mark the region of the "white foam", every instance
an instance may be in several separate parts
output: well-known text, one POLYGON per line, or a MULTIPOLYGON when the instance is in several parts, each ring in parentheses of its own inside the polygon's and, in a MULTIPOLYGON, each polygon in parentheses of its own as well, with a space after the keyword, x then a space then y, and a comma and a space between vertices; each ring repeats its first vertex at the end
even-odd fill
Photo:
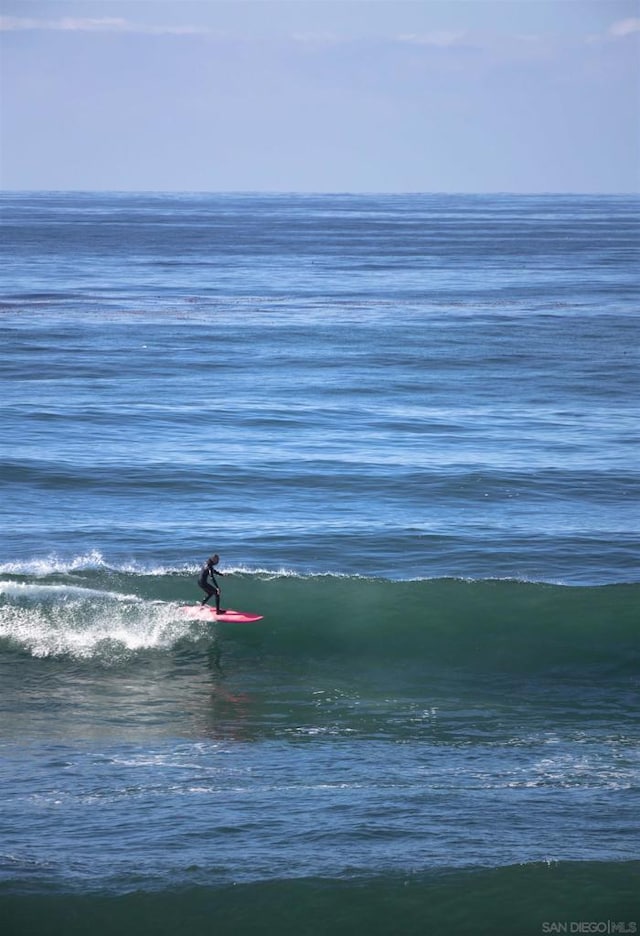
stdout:
POLYGON ((19 574, 41 576, 64 573, 83 569, 108 568, 101 553, 95 549, 88 553, 68 559, 62 559, 53 554, 46 557, 0 563, 0 574, 19 574))
POLYGON ((187 621, 179 615, 179 606, 171 603, 153 604, 125 596, 114 596, 88 590, 66 588, 61 595, 57 595, 58 587, 45 587, 53 600, 37 603, 5 603, 0 609, 0 638, 39 658, 67 656, 77 659, 95 659, 105 663, 119 662, 142 650, 167 649, 182 638, 195 635, 206 626, 187 621))
MULTIPOLYGON (((53 553, 47 556, 0 563, 0 575, 21 575, 42 578, 52 575, 62 575, 94 570, 138 576, 160 577, 166 575, 196 575, 202 563, 185 563, 181 565, 162 564, 151 565, 132 560, 125 562, 109 562, 99 550, 92 550, 70 558, 62 558, 53 553)), ((283 578, 305 579, 318 577, 370 579, 370 576, 332 571, 301 571, 286 567, 270 568, 245 564, 227 564, 221 563, 222 571, 227 574, 248 575, 255 576, 269 580, 283 578)))
POLYGON ((104 590, 64 584, 43 584, 31 582, 19 582, 8 580, 0 583, 0 595, 5 595, 14 598, 32 598, 39 600, 61 596, 68 598, 74 597, 87 599, 97 597, 122 602, 140 602, 144 600, 135 595, 122 594, 110 592, 104 590))

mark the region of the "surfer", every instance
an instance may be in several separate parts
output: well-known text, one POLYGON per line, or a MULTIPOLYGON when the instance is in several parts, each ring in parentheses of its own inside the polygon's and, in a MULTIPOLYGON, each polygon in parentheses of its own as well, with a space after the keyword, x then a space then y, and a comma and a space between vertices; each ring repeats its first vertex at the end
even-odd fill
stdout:
POLYGON ((199 587, 206 593, 206 597, 200 602, 203 607, 209 600, 215 593, 216 613, 220 613, 220 600, 221 592, 215 577, 217 575, 224 576, 225 573, 220 572, 215 566, 219 561, 219 556, 216 554, 207 559, 200 571, 198 582, 199 587), (208 582, 210 577, 212 585, 208 582))

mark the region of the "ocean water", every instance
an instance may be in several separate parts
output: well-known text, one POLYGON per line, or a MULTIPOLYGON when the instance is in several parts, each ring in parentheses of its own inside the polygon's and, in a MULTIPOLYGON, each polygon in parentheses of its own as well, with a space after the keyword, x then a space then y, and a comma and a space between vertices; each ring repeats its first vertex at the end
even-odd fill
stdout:
POLYGON ((640 688, 638 198, 622 196, 361 196, 20 193, 2 195, 0 606, 0 908, 4 934, 266 934, 519 934, 640 931, 640 688), (184 606, 198 600, 197 567, 214 551, 221 555, 223 605, 264 614, 258 625, 212 625, 184 617, 184 606))

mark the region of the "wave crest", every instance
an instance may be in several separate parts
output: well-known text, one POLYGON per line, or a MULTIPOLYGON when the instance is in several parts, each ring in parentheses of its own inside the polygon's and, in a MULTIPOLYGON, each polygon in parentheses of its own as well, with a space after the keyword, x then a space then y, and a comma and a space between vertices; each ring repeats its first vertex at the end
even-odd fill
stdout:
MULTIPOLYGON (((502 580, 433 579, 402 582, 352 576, 308 575, 286 571, 249 571, 241 568, 221 580, 224 605, 263 614, 264 621, 250 628, 270 654, 316 659, 340 657, 343 661, 373 659, 391 664, 407 661, 484 670, 525 672, 556 668, 637 673, 640 669, 640 635, 637 628, 640 585, 619 585, 577 587, 502 580)), ((120 658, 142 650, 167 650, 180 639, 197 641, 216 632, 205 623, 184 620, 180 607, 200 599, 192 570, 138 571, 113 570, 97 562, 91 567, 56 568, 48 574, 0 576, 0 640, 38 656, 68 654, 78 658, 120 658)), ((248 632, 232 625, 222 626, 229 639, 244 641, 248 632)))

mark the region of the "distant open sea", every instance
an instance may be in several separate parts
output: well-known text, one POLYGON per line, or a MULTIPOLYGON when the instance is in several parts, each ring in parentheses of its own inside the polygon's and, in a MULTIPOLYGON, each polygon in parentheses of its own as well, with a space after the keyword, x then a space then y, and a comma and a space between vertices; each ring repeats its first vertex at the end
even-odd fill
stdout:
POLYGON ((4 936, 197 935, 535 936, 549 932, 640 933, 639 232, 638 196, 528 196, 19 193, 2 195, 0 522, 0 927, 4 936), (183 605, 199 600, 197 567, 217 551, 224 605, 264 614, 260 624, 212 625, 183 617, 183 605))

